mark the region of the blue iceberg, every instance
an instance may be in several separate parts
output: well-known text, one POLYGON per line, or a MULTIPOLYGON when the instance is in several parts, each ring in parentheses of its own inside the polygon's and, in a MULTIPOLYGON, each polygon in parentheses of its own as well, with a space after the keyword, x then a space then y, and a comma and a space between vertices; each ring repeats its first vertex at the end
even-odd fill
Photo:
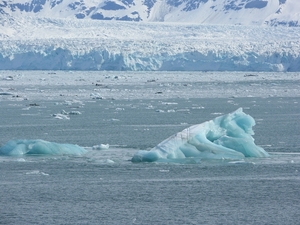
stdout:
POLYGON ((69 144, 61 144, 53 142, 50 142, 42 140, 10 140, 4 145, 0 148, 0 155, 18 156, 25 155, 43 154, 44 155, 80 155, 85 153, 88 151, 83 148, 77 145, 69 144))
POLYGON ((189 127, 165 140, 149 151, 141 150, 136 153, 132 158, 132 162, 139 162, 170 161, 178 160, 188 158, 211 159, 242 159, 246 157, 268 157, 269 155, 264 149, 256 145, 255 144, 252 135, 254 135, 252 128, 255 124, 255 120, 249 115, 245 114, 241 107, 239 109, 233 112, 203 123, 189 127))

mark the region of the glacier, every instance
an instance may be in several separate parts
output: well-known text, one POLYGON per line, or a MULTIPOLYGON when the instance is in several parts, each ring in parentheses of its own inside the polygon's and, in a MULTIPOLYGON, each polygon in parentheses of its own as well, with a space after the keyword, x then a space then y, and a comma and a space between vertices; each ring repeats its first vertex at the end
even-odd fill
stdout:
POLYGON ((87 152, 88 151, 78 145, 68 144, 61 144, 53 142, 49 142, 44 140, 29 140, 23 139, 25 140, 11 140, 9 141, 1 147, 0 148, 0 155, 14 156, 31 155, 81 155, 87 152))
POLYGON ((134 22, 78 20, 42 18, 17 18, 5 17, 0 20, 0 70, 50 70, 139 71, 239 71, 282 72, 295 72, 300 71, 300 27, 289 28, 284 27, 222 25, 204 25, 194 24, 134 22))
POLYGON ((175 134, 160 143, 149 151, 143 150, 139 150, 132 158, 131 162, 152 162, 156 161, 161 162, 171 162, 188 158, 200 159, 215 159, 238 160, 243 159, 246 157, 267 157, 270 155, 261 147, 255 145, 253 137, 254 133, 252 128, 255 124, 255 120, 249 115, 244 113, 242 108, 240 108, 235 111, 226 115, 220 116, 212 120, 187 128, 182 131, 175 134))

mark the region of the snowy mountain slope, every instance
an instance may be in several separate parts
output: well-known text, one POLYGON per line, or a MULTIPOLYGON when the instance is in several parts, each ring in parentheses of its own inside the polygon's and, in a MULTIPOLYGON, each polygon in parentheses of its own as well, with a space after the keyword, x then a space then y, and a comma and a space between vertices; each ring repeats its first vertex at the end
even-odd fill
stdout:
POLYGON ((221 71, 300 71, 300 28, 273 27, 263 26, 203 25, 192 24, 129 22, 63 19, 29 18, 14 18, 8 17, 0 21, 0 69, 38 69, 61 70, 155 70, 204 71, 208 70, 221 71))
POLYGON ((0 0, 0 14, 4 14, 14 16, 33 16, 57 18, 71 18, 84 19, 105 20, 150 21, 155 22, 159 21, 166 22, 184 22, 206 24, 231 24, 254 25, 268 25, 275 26, 279 25, 288 26, 300 26, 300 4, 299 0, 0 0))

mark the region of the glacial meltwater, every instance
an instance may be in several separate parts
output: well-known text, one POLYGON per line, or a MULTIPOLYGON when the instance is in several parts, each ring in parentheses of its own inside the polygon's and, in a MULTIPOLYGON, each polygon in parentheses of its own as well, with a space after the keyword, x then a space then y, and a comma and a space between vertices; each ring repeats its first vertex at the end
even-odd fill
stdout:
POLYGON ((0 71, 0 169, 0 224, 269 224, 297 224, 300 219, 300 90, 300 74, 296 73, 172 72, 120 72, 26 71, 0 71), (210 158, 190 156, 181 159, 149 162, 132 162, 133 156, 142 150, 150 150, 169 137, 196 124, 201 124, 235 111, 240 108, 254 119, 256 124, 252 128, 255 145, 267 152, 264 157, 210 158), (7 154, 12 147, 16 149, 11 154, 7 154))

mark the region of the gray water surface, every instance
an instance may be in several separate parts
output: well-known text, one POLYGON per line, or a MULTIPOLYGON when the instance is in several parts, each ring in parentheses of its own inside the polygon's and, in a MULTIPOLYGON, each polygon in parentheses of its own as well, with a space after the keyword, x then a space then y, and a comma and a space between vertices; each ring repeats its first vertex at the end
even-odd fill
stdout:
MULTIPOLYGON (((154 98, 115 99, 111 98, 68 101, 48 98, 22 99, 7 95, 0 96, 0 146, 12 139, 40 139, 62 143, 78 144, 88 149, 88 153, 82 156, 30 156, 14 157, 0 156, 0 224, 256 224, 298 224, 300 217, 300 203, 299 199, 300 187, 300 98, 275 96, 254 97, 164 98, 164 94, 156 93, 154 98), (169 136, 191 125, 204 122, 222 114, 229 113, 241 107, 256 120, 255 133, 255 143, 263 147, 271 154, 271 158, 255 159, 251 158, 244 161, 205 160, 187 159, 179 163, 131 163, 130 159, 138 149, 150 149, 169 136), (80 115, 69 115, 69 119, 59 120, 52 116, 63 111, 80 111, 80 115), (92 150, 92 146, 102 144, 111 144, 108 150, 92 150)), ((42 88, 36 87, 37 94, 42 88)), ((58 94, 60 89, 54 89, 58 94)))

